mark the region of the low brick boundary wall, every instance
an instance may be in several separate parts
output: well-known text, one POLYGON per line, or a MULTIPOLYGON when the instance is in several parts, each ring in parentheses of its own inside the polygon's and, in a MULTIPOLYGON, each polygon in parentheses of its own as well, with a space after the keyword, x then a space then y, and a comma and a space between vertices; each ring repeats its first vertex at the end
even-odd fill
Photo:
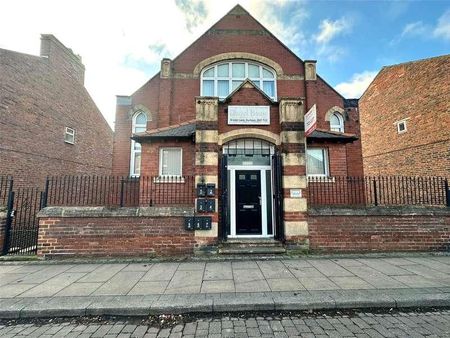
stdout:
POLYGON ((39 221, 38 255, 46 258, 72 256, 80 257, 87 256, 128 256, 179 255, 192 254, 196 245, 194 233, 184 230, 184 217, 193 215, 193 208, 156 207, 134 208, 122 208, 110 209, 102 207, 47 207, 38 213, 39 221))
POLYGON ((377 252, 410 251, 450 251, 450 208, 415 208, 407 207, 389 208, 377 207, 375 208, 354 209, 348 208, 309 208, 308 215, 310 250, 314 252, 377 252))

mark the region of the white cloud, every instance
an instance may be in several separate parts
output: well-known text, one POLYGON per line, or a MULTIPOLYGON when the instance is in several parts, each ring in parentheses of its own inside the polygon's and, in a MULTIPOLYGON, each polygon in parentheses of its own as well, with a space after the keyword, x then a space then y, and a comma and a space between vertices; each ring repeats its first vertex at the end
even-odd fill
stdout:
POLYGON ((442 38, 446 40, 450 41, 450 9, 449 9, 439 18, 436 26, 433 32, 433 35, 438 38, 442 38))
POLYGON ((334 21, 328 19, 322 20, 319 26, 320 30, 315 37, 315 41, 320 44, 326 44, 330 42, 334 38, 340 34, 350 31, 352 26, 350 21, 344 17, 334 21))
POLYGON ((408 36, 417 36, 425 34, 428 28, 426 25, 424 25, 422 21, 416 21, 418 22, 409 23, 405 25, 401 34, 401 37, 408 36))
MULTIPOLYGON (((132 93, 159 71, 161 57, 175 57, 212 25, 236 5, 236 0, 177 0, 165 1, 131 0, 126 1, 114 0, 79 0, 75 2, 55 0, 15 0, 2 3, 2 13, 9 13, 0 19, 0 48, 4 48, 37 55, 39 48, 39 38, 41 33, 51 33, 76 53, 82 56, 86 69, 86 79, 85 84, 97 105, 111 125, 114 121, 115 109, 115 95, 128 95, 132 93)), ((304 37, 297 32, 298 26, 283 22, 277 11, 286 9, 288 5, 294 9, 291 14, 298 24, 307 14, 301 1, 295 3, 285 0, 262 1, 258 0, 240 0, 241 4, 264 25, 288 45, 300 44, 304 37)))
POLYGON ((365 71, 361 73, 354 74, 349 81, 340 83, 334 88, 345 97, 348 98, 359 98, 367 88, 372 81, 375 77, 377 73, 376 71, 365 71))

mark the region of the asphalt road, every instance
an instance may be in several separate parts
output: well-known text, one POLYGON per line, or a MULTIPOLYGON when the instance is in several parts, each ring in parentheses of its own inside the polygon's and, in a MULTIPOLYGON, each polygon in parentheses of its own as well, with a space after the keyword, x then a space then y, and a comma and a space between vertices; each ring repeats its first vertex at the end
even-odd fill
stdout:
POLYGON ((235 314, 212 318, 191 316, 171 315, 143 318, 92 317, 88 318, 35 320, 0 321, 0 337, 182 337, 362 337, 450 337, 450 309, 435 309, 424 312, 416 311, 354 312, 286 313, 255 313, 235 314))

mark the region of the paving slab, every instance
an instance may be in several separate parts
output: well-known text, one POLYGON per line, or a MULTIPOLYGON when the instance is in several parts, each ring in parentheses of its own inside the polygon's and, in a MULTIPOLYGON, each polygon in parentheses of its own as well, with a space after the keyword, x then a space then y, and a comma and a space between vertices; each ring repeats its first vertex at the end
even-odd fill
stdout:
POLYGON ((406 255, 400 257, 369 258, 365 257, 346 258, 246 260, 172 262, 162 263, 126 263, 96 264, 38 263, 18 265, 0 263, 0 277, 4 278, 0 289, 0 318, 17 318, 21 315, 41 317, 49 316, 59 311, 64 315, 145 315, 150 313, 208 311, 238 311, 249 310, 296 309, 383 307, 407 307, 419 304, 426 306, 450 306, 450 275, 446 272, 450 264, 450 256, 426 256, 414 257, 406 255))

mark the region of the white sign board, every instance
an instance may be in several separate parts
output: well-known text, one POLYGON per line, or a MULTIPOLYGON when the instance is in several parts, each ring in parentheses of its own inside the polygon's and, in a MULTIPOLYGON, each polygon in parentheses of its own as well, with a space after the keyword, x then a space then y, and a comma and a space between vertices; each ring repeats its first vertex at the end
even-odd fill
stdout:
POLYGON ((302 193, 301 189, 290 189, 290 197, 293 198, 300 198, 302 197, 302 193))
POLYGON ((307 136, 311 134, 316 128, 317 124, 317 117, 316 108, 316 104, 314 104, 311 108, 305 115, 304 119, 305 123, 305 136, 307 136))
POLYGON ((228 125, 270 125, 270 106, 233 106, 229 105, 228 108, 228 125))

